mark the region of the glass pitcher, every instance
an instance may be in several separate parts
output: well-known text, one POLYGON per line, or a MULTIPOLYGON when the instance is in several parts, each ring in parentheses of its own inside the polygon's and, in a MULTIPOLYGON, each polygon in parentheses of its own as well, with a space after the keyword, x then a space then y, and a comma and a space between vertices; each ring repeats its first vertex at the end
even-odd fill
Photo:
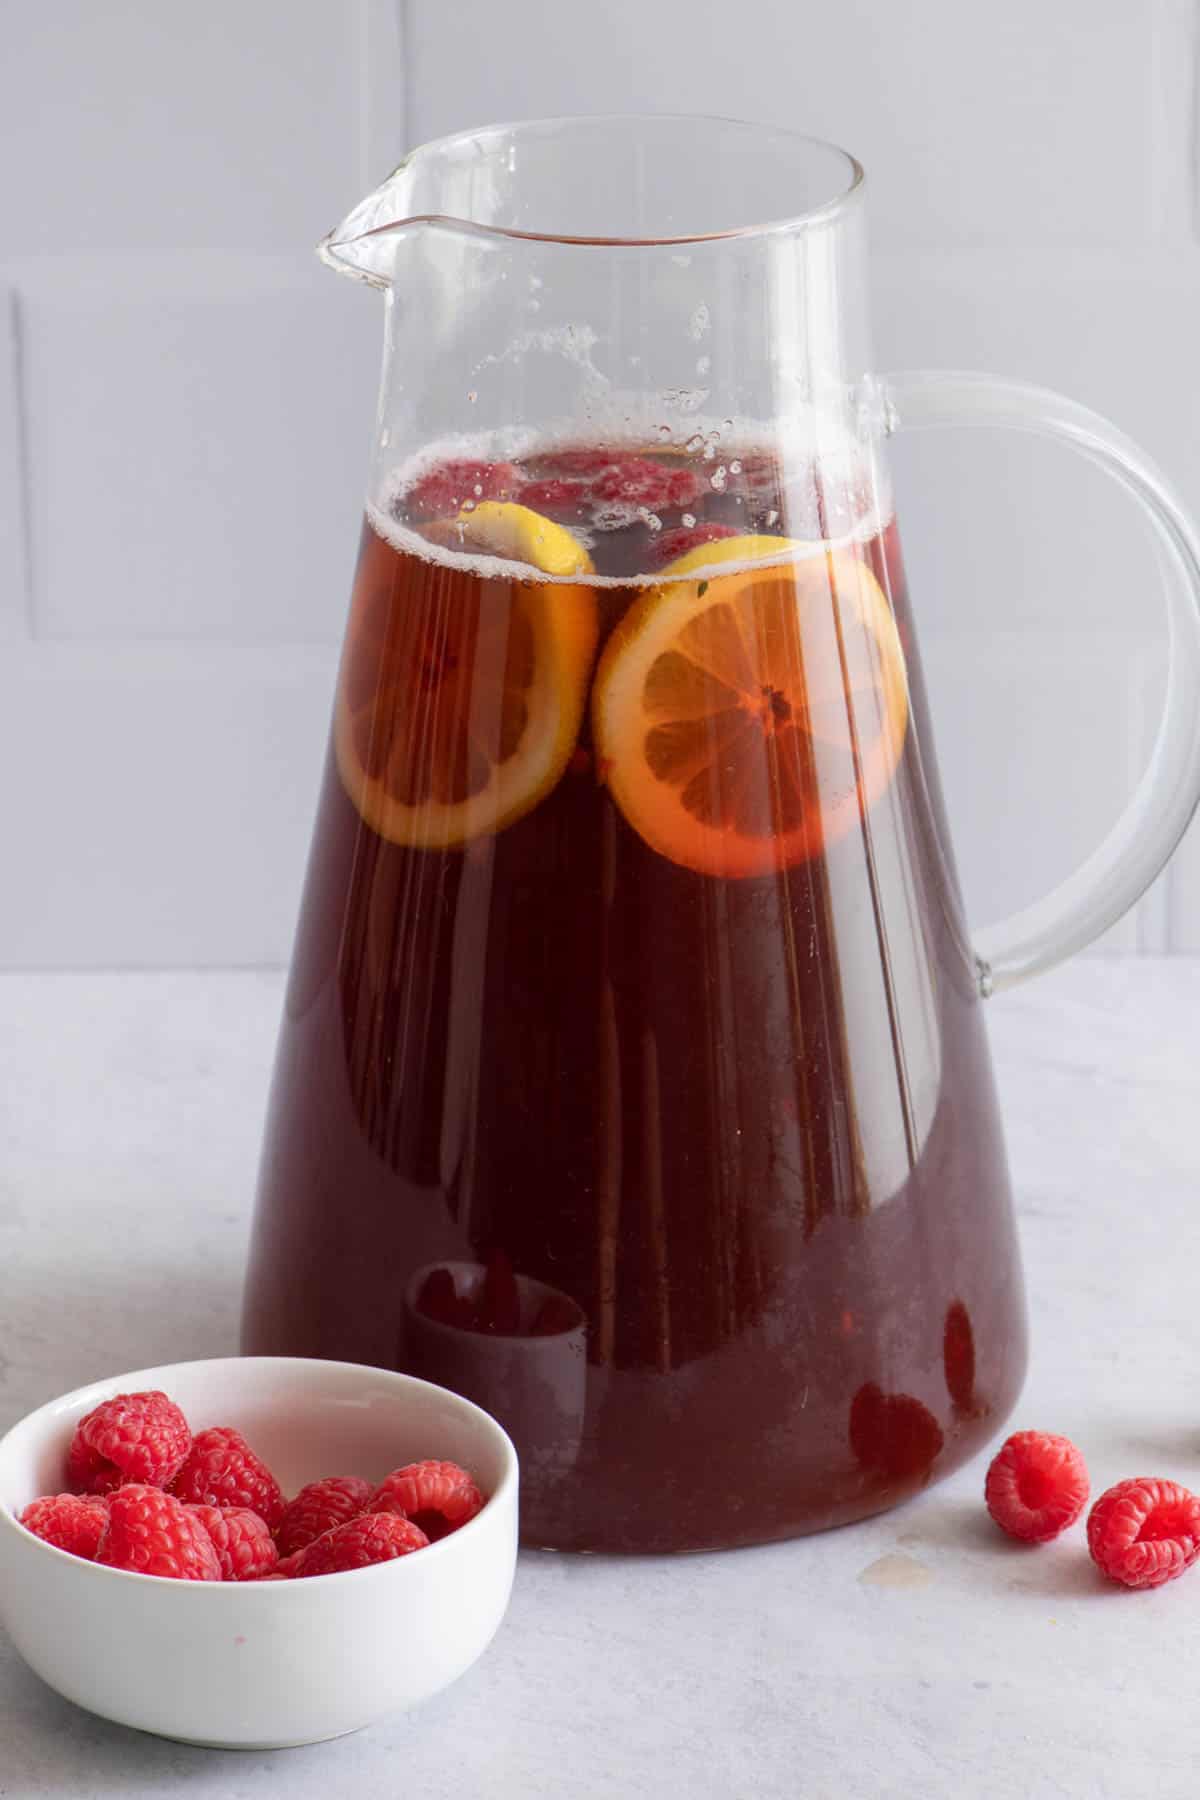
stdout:
POLYGON ((663 1551, 742 1545, 829 1527, 883 1509, 958 1466, 995 1434, 1016 1400, 1026 1363, 1023 1285, 980 998, 1075 951, 1123 913, 1165 861, 1192 812, 1200 781, 1200 552, 1195 531, 1148 460, 1099 417, 1050 393, 981 374, 875 375, 868 340, 862 169, 842 151, 781 129, 695 118, 581 118, 475 130, 418 150, 322 244, 325 261, 385 291, 386 351, 363 534, 272 1097, 246 1300, 244 1347, 403 1367, 458 1389, 499 1415, 522 1452, 524 1541, 572 1550, 663 1551), (1124 818, 1082 870, 1022 915, 968 937, 949 842, 884 450, 897 426, 1004 424, 1065 439, 1134 491, 1157 529, 1170 579, 1171 673, 1153 764, 1124 818))

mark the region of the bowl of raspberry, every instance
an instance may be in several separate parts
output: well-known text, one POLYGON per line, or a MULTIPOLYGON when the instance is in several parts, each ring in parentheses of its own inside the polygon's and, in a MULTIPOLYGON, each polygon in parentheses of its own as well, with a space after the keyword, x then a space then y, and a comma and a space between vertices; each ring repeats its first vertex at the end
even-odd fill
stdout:
POLYGON ((224 1747, 274 1748, 318 1741, 356 1730, 397 1709, 410 1709, 448 1686, 483 1654, 504 1617, 516 1564, 518 1469, 512 1442, 493 1418, 469 1401, 416 1377, 351 1364, 292 1358, 227 1358, 139 1370, 90 1384, 38 1408, 0 1438, 0 1620, 33 1670, 69 1700, 121 1724, 187 1741, 224 1747))

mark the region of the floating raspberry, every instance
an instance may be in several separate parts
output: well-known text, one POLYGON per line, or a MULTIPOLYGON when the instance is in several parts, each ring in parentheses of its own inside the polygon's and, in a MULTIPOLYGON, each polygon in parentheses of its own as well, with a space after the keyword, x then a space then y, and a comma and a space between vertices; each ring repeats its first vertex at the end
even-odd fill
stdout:
POLYGON ((439 517, 454 514, 465 504, 488 500, 510 500, 517 492, 523 477, 512 463, 451 459, 438 465, 416 481, 402 497, 403 510, 413 517, 439 517))
POLYGON ((118 1395, 101 1403, 79 1421, 68 1452, 67 1479, 74 1491, 98 1494, 109 1492, 127 1482, 166 1487, 186 1459, 193 1440, 182 1410, 159 1389, 118 1395))
POLYGON ((852 1449, 863 1467, 897 1479, 906 1479, 926 1472, 944 1445, 943 1433, 934 1416, 924 1404, 913 1396, 902 1394, 885 1395, 875 1383, 865 1383, 855 1394, 850 1411, 849 1434, 852 1449))
POLYGON ((486 1262, 484 1279, 474 1301, 474 1329, 496 1335, 514 1335, 520 1331, 520 1295, 511 1259, 502 1249, 496 1248, 489 1253, 486 1262))
POLYGON ((592 498, 592 490, 585 481, 566 478, 548 478, 528 483, 521 491, 521 503, 534 510, 549 514, 568 513, 582 509, 592 498))
POLYGON ((671 466, 636 457, 625 457, 599 473, 590 483, 590 495, 594 500, 646 508, 656 512, 668 508, 686 506, 695 501, 701 493, 701 482, 694 470, 685 466, 671 466))
POLYGON ((172 1495, 159 1488, 142 1484, 123 1485, 110 1499, 108 1521, 95 1558, 96 1563, 137 1573, 194 1581, 221 1581, 219 1556, 201 1519, 172 1495))
POLYGON ((398 1558, 428 1545, 430 1539, 414 1523, 393 1513, 374 1513, 360 1516, 333 1528, 279 1565, 276 1572, 292 1578, 303 1578, 352 1570, 398 1558))
POLYGON ((1068 1438, 1036 1431, 1022 1431, 1009 1436, 989 1466, 984 1487, 988 1511, 998 1526, 1012 1537, 1031 1543, 1048 1542, 1075 1523, 1085 1507, 1089 1492, 1089 1478, 1083 1456, 1068 1438))
POLYGON ((1093 1559, 1107 1577, 1131 1588, 1158 1587, 1184 1573, 1200 1556, 1200 1498, 1179 1484, 1169 1480, 1143 1477, 1123 1481, 1106 1491, 1092 1507, 1087 1524, 1088 1548, 1093 1559))
POLYGON ((418 1525, 430 1541, 435 1541, 453 1532, 474 1517, 484 1505, 484 1498, 471 1476, 459 1466, 451 1462, 430 1460, 404 1466, 390 1473, 374 1492, 369 1503, 370 1513, 397 1513, 418 1525))
POLYGON ((248 1581, 262 1578, 275 1567, 279 1559, 276 1544, 264 1519, 257 1513, 246 1508, 220 1507, 189 1503, 185 1509, 200 1521, 209 1535, 217 1555, 223 1581, 248 1581))
POLYGON ((364 1512, 372 1493, 372 1485, 365 1480, 354 1477, 330 1477, 305 1485, 287 1506, 277 1533, 277 1539, 280 1556, 285 1558, 302 1549, 326 1532, 364 1512))
POLYGON ((286 1503, 278 1482, 236 1429, 216 1426, 197 1434, 191 1449, 170 1490, 183 1502, 221 1507, 245 1507, 259 1514, 273 1532, 280 1524, 286 1503))
POLYGON ((538 478, 521 486, 521 503, 541 512, 563 514, 601 505, 656 510, 684 507, 699 498, 703 483, 692 468, 674 463, 660 463, 649 458, 607 450, 582 450, 563 451, 542 459, 538 478))
POLYGON ((94 1560, 101 1537, 108 1522, 108 1501, 103 1496, 60 1494, 34 1499, 19 1516, 20 1522, 35 1535, 60 1549, 87 1560, 94 1560))
POLYGON ((651 558, 659 567, 672 562, 699 546, 738 535, 734 526, 713 521, 688 527, 683 526, 661 533, 655 540, 651 550, 651 558))

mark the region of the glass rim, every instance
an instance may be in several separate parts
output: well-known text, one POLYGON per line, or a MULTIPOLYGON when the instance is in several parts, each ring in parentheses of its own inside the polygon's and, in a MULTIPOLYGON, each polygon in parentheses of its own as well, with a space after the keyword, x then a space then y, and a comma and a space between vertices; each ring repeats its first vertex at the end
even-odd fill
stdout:
POLYGON ((395 174, 406 171, 419 162, 447 156, 490 137, 531 137, 586 126, 639 127, 647 126, 732 127, 765 140, 778 139, 826 153, 839 160, 846 176, 843 185, 823 201, 797 212, 711 231, 651 236, 584 236, 511 227, 436 211, 407 216, 373 228, 362 235, 370 237, 411 226, 425 225, 512 240, 590 248, 662 248, 742 240, 797 232, 829 224, 861 196, 866 180, 864 167, 853 154, 829 140, 785 126, 715 114, 610 112, 593 114, 568 114, 474 126, 426 141, 404 156, 395 174))

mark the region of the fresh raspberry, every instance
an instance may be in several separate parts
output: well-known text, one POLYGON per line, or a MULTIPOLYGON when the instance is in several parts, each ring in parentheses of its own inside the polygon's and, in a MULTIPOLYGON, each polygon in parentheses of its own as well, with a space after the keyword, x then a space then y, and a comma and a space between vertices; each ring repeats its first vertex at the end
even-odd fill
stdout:
POLYGON ((324 1533, 364 1512, 371 1497, 372 1485, 364 1479, 353 1477, 330 1477, 305 1485, 287 1506, 277 1533, 277 1539, 280 1556, 285 1558, 302 1549, 324 1533))
POLYGON ((550 514, 581 509, 592 499, 592 489, 585 481, 567 478, 548 478, 528 483, 521 491, 521 503, 536 511, 550 514))
POLYGON ((213 1506, 189 1503, 185 1510, 199 1520, 209 1535, 217 1555, 223 1581, 249 1581, 261 1578, 270 1572, 278 1563, 278 1550, 265 1520, 257 1513, 245 1508, 213 1506))
POLYGON ((484 1498, 471 1476, 459 1466, 451 1462, 430 1460, 404 1466, 390 1473, 374 1492, 369 1503, 370 1513, 396 1513, 418 1525, 430 1541, 435 1541, 453 1532, 474 1517, 484 1505, 484 1498))
POLYGON ((465 503, 485 500, 507 500, 512 498, 522 483, 520 473, 513 464, 485 462, 467 459, 450 459, 440 464, 418 479, 402 498, 403 509, 412 516, 438 517, 456 513, 465 503))
POLYGON ((1033 1543, 1048 1542, 1075 1523, 1085 1507, 1089 1492, 1089 1477, 1082 1454, 1067 1437, 1029 1430, 1010 1435, 988 1467, 985 1485, 986 1508, 997 1525, 1014 1538, 1033 1543))
POLYGON ((695 471, 685 466, 673 467, 637 457, 626 457, 597 475, 590 484, 590 495, 595 500, 656 510, 689 505, 701 494, 701 482, 695 471))
POLYGON ((511 1259, 502 1249, 496 1248, 489 1253, 486 1262, 484 1279, 474 1299, 475 1330, 494 1335, 516 1335, 520 1329, 520 1295, 511 1259))
POLYGON ((1200 1557, 1200 1498, 1179 1484, 1169 1480, 1146 1477, 1124 1480, 1105 1492, 1092 1507, 1087 1524, 1088 1548, 1093 1559, 1108 1578, 1132 1588, 1158 1587, 1182 1574, 1200 1557))
POLYGON ((20 1522, 31 1532, 48 1543, 83 1559, 94 1560, 100 1540, 108 1521, 108 1500, 103 1496, 60 1494, 41 1497, 30 1503, 19 1516, 20 1522))
POLYGON ((683 526, 661 533, 655 540, 651 550, 651 558, 659 567, 672 562, 699 546, 738 535, 736 528, 731 525, 714 521, 689 527, 683 526))
POLYGON ((107 1524, 94 1561, 105 1566, 144 1574, 194 1581, 220 1581, 222 1577, 219 1556, 201 1519, 170 1494, 155 1486, 129 1483, 111 1497, 107 1524))
POLYGON ((277 1481, 235 1428, 214 1427, 197 1434, 187 1459, 174 1480, 171 1491, 183 1502, 223 1507, 245 1507, 259 1514, 273 1532, 277 1529, 287 1504, 277 1481))
POLYGON ((975 1386, 976 1364, 973 1330, 967 1309, 961 1300, 955 1300, 948 1308, 943 1329, 943 1366, 946 1383, 955 1411, 961 1416, 972 1416, 976 1407, 975 1386))
POLYGON ((856 1392, 851 1406, 849 1426, 850 1446, 863 1467, 899 1480, 925 1473, 943 1447, 943 1433, 935 1417, 921 1401, 907 1394, 885 1395, 875 1383, 866 1383, 856 1392))
POLYGON ((430 1539, 414 1523, 393 1513, 373 1513, 359 1516, 333 1528, 278 1566, 277 1572, 296 1579, 347 1571, 398 1558, 428 1545, 430 1539))
POLYGON ((101 1403, 79 1421, 68 1452, 67 1477, 74 1491, 97 1494, 111 1491, 128 1482, 167 1487, 187 1457, 193 1439, 181 1409, 159 1390, 118 1395, 101 1403))

